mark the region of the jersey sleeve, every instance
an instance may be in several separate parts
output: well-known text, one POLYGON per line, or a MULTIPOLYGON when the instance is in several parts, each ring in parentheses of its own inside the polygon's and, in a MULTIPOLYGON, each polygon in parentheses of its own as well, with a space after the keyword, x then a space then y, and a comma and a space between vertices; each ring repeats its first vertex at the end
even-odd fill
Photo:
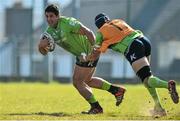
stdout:
POLYGON ((96 44, 94 44, 100 48, 98 50, 101 52, 105 53, 108 48, 109 45, 110 44, 105 41, 101 32, 97 32, 96 37, 96 44))
POLYGON ((68 28, 70 32, 78 33, 80 28, 81 24, 79 21, 74 18, 71 18, 67 19, 67 21, 68 25, 67 23, 67 30, 68 28))
POLYGON ((99 32, 97 32, 96 35, 96 40, 95 45, 101 46, 101 45, 103 41, 103 35, 99 32))

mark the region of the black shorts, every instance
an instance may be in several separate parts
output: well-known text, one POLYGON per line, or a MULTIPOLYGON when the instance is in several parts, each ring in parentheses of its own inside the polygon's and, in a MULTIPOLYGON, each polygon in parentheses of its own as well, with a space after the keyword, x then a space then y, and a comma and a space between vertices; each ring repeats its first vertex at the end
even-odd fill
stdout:
POLYGON ((147 56, 151 55, 151 44, 148 38, 147 38, 143 36, 144 37, 138 37, 134 39, 134 40, 128 48, 129 49, 125 52, 125 56, 126 58, 130 63, 131 64, 137 60, 143 57, 149 57, 147 56))
POLYGON ((93 61, 82 62, 79 60, 80 59, 76 57, 76 65, 77 65, 81 67, 86 67, 91 68, 96 67, 98 62, 99 58, 97 60, 93 61))

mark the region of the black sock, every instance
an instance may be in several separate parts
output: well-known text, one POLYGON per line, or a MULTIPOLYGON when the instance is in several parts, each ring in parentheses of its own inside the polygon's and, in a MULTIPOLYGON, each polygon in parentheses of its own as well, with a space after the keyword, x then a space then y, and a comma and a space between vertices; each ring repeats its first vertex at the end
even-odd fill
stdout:
POLYGON ((101 107, 98 101, 97 102, 91 103, 90 104, 92 108, 99 107, 101 107))
POLYGON ((111 85, 109 90, 107 91, 113 94, 116 94, 118 92, 119 88, 119 87, 111 85))

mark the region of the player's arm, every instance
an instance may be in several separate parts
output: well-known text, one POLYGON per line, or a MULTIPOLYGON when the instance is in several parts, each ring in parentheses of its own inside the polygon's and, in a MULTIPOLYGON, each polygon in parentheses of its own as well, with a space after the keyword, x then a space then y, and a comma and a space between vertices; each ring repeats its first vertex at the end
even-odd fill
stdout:
POLYGON ((93 45, 95 44, 95 36, 93 32, 88 28, 82 24, 80 24, 79 34, 84 35, 86 35, 92 46, 93 45))
POLYGON ((88 28, 76 19, 74 18, 69 18, 68 20, 67 18, 68 24, 66 26, 67 29, 71 32, 79 34, 84 35, 87 37, 91 44, 93 46, 95 42, 95 36, 93 32, 88 28))
POLYGON ((96 37, 95 45, 93 46, 93 50, 91 54, 92 55, 90 55, 86 58, 89 60, 94 60, 98 59, 101 53, 102 52, 98 49, 100 48, 103 41, 103 35, 99 32, 97 32, 96 37))

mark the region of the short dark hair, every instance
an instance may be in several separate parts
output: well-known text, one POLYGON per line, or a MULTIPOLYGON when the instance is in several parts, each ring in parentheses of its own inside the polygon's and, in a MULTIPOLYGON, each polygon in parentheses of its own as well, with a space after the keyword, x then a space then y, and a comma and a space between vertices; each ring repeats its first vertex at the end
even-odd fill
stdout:
POLYGON ((51 12, 55 14, 57 17, 59 14, 59 10, 58 6, 54 4, 52 4, 48 5, 45 9, 45 14, 47 12, 51 12))
POLYGON ((110 19, 105 13, 102 13, 98 14, 95 18, 95 25, 98 27, 96 28, 101 28, 106 22, 110 20, 110 19))

